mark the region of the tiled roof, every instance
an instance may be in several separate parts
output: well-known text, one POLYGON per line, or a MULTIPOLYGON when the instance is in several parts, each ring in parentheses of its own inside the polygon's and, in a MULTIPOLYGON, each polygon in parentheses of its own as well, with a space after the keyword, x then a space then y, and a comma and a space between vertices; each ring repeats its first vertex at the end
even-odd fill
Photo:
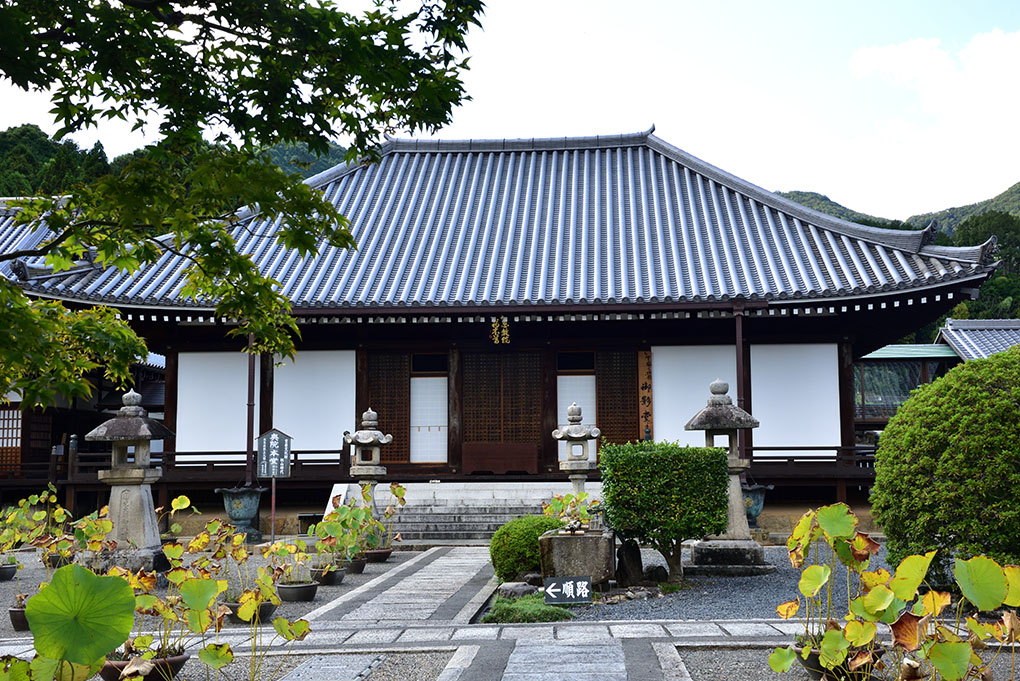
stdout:
POLYGON ((964 320, 948 319, 945 326, 940 330, 935 342, 948 344, 962 358, 966 360, 985 358, 1014 346, 1020 344, 1020 319, 986 320, 964 320))
MULTIPOLYGON (((296 309, 344 309, 548 306, 559 307, 604 304, 700 303, 739 299, 776 301, 806 298, 842 298, 913 289, 984 276, 993 268, 994 242, 968 249, 932 246, 933 230, 897 231, 848 223, 800 206, 705 163, 647 133, 585 138, 450 141, 390 140, 382 148, 378 163, 337 166, 308 180, 350 219, 358 250, 324 249, 307 259, 276 244, 277 220, 257 214, 235 233, 239 250, 252 256, 262 272, 278 281, 296 309)), ((200 305, 181 296, 184 279, 183 259, 168 254, 153 266, 131 276, 114 271, 84 268, 66 274, 32 279, 26 287, 46 295, 124 304, 151 304, 176 307, 200 305)))
POLYGON ((862 360, 910 360, 933 359, 959 359, 957 353, 950 346, 937 344, 895 344, 882 347, 860 358, 862 360))

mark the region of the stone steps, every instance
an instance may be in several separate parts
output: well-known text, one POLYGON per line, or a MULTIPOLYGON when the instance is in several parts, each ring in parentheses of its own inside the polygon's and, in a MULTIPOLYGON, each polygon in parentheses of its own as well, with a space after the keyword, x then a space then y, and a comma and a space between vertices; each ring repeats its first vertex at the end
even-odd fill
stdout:
MULTIPOLYGON (((557 494, 570 492, 570 482, 501 483, 483 482, 473 483, 453 482, 449 483, 411 483, 406 485, 405 506, 401 508, 394 527, 406 544, 425 545, 430 541, 449 543, 460 541, 476 543, 489 541, 496 530, 510 520, 529 515, 541 515, 542 503, 557 494)), ((376 495, 380 510, 388 500, 388 490, 381 484, 376 495)), ((331 495, 355 493, 356 489, 344 489, 338 484, 331 495)), ((600 496, 601 484, 592 483, 589 491, 594 498, 600 496)))

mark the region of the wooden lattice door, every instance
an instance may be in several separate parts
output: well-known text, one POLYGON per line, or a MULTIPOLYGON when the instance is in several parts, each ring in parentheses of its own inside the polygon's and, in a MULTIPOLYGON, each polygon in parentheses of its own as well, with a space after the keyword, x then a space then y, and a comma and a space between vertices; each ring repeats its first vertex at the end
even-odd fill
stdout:
POLYGON ((381 448, 381 459, 383 464, 398 463, 409 463, 410 456, 410 355, 406 353, 369 353, 367 360, 367 405, 379 414, 379 431, 393 435, 392 442, 381 448))
POLYGON ((0 476, 9 475, 17 471, 21 462, 22 416, 21 410, 17 407, 1 407, 0 412, 0 476))

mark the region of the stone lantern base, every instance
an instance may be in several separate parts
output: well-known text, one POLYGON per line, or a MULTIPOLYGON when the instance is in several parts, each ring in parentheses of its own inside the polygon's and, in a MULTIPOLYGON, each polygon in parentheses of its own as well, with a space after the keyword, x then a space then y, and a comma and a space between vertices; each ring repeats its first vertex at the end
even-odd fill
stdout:
POLYGON ((731 455, 729 460, 728 519, 726 533, 693 543, 691 550, 691 564, 685 567, 685 573, 694 576, 716 575, 737 576, 751 576, 769 574, 776 571, 777 567, 765 561, 763 547, 751 538, 743 502, 743 496, 739 476, 749 466, 747 462, 731 455))
POLYGON ((114 528, 107 538, 116 542, 118 549, 103 553, 99 561, 99 570, 104 571, 115 564, 136 573, 139 569, 163 571, 169 567, 162 551, 151 489, 151 484, 161 478, 161 470, 146 468, 125 466, 97 472, 99 480, 111 486, 109 502, 109 516, 114 528))

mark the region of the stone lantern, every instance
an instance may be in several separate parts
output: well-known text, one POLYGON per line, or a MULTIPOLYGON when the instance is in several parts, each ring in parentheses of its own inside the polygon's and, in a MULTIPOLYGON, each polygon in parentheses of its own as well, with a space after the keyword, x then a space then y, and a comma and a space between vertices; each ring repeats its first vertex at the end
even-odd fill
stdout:
POLYGON ((386 475, 386 468, 381 465, 380 447, 392 442, 393 434, 383 434, 378 428, 378 414, 370 408, 362 414, 362 429, 344 435, 345 443, 354 445, 354 457, 349 474, 361 483, 369 483, 374 505, 374 489, 379 480, 386 475))
POLYGON ((150 485, 161 477, 161 468, 150 468, 150 440, 173 438, 174 434, 161 423, 148 418, 147 411, 140 406, 141 396, 132 390, 123 396, 123 405, 116 416, 100 425, 85 436, 87 441, 107 441, 112 443, 112 467, 98 472, 99 480, 111 486, 109 505, 109 515, 114 527, 108 538, 118 543, 116 563, 135 571, 141 567, 148 570, 160 567, 162 562, 161 544, 150 485), (133 462, 127 461, 130 447, 134 448, 133 462))
POLYGON ((566 472, 572 483, 573 493, 577 495, 584 491, 585 482, 589 472, 595 465, 594 460, 589 457, 589 443, 593 443, 602 433, 596 426, 582 425, 582 408, 573 402, 567 409, 568 425, 561 429, 557 429, 552 432, 552 436, 555 440, 565 442, 567 446, 567 459, 559 462, 560 470, 566 472))
POLYGON ((718 379, 710 384, 711 395, 706 406, 686 424, 685 431, 701 430, 705 432, 705 447, 715 447, 715 436, 722 435, 728 436, 728 515, 726 532, 695 543, 692 548, 692 564, 710 566, 716 572, 733 575, 745 575, 766 574, 774 571, 776 567, 765 562, 763 548, 751 536, 746 516, 739 476, 749 468, 750 461, 740 458, 737 448, 737 430, 759 427, 759 422, 753 416, 734 404, 727 394, 729 385, 718 379))

